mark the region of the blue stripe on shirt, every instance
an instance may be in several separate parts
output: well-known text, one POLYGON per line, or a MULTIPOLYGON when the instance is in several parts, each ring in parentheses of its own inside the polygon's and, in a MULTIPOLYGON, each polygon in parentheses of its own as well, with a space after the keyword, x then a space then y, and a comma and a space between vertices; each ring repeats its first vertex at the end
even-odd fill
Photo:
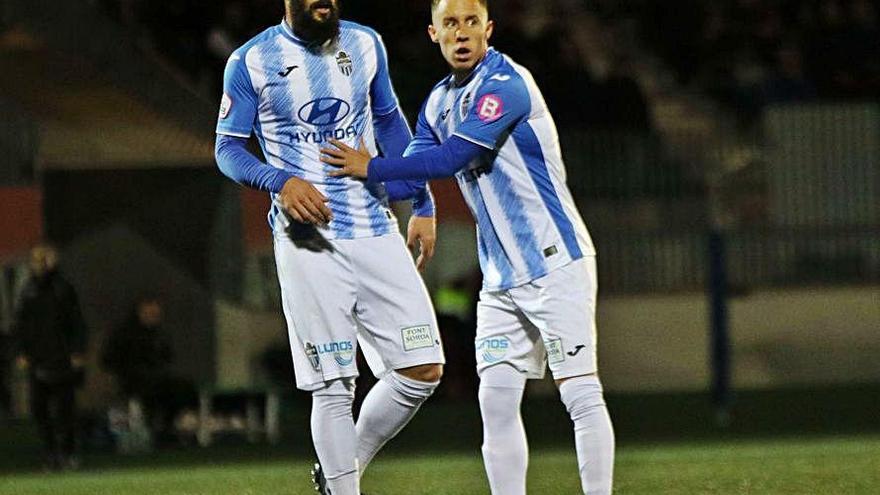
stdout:
POLYGON ((512 136, 519 151, 526 164, 532 180, 540 194, 544 204, 550 214, 553 221, 560 233, 571 258, 578 259, 583 256, 573 225, 566 213, 551 180, 544 157, 540 142, 530 124, 526 124, 517 127, 512 136))
POLYGON ((499 202, 500 209, 503 213, 516 241, 518 249, 522 255, 530 278, 534 279, 546 274, 546 267, 544 261, 543 252, 538 242, 528 218, 525 204, 516 192, 509 176, 499 169, 496 162, 494 170, 484 176, 489 180, 492 189, 499 202))
MULTIPOLYGON (((334 217, 329 226, 333 231, 336 238, 349 239, 354 238, 354 220, 348 202, 348 189, 346 179, 330 177, 326 179, 326 192, 334 217)), ((330 78, 328 74, 329 67, 324 57, 307 50, 303 50, 306 73, 312 95, 313 101, 320 97, 316 92, 322 90, 327 90, 332 87, 330 78)), ((333 130, 332 126, 316 126, 315 131, 320 137, 325 129, 333 130)), ((324 170, 329 173, 334 167, 325 165, 324 170)))
POLYGON ((506 287, 514 281, 514 270, 495 230, 481 191, 476 182, 471 182, 466 185, 469 195, 473 201, 475 214, 479 232, 480 250, 485 252, 482 258, 491 258, 492 263, 498 271, 501 277, 500 283, 495 285, 502 287, 506 287))

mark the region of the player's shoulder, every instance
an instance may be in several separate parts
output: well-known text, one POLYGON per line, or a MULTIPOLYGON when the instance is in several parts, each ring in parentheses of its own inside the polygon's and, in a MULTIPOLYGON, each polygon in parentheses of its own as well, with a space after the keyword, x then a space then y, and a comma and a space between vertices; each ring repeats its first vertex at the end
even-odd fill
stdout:
POLYGON ((377 43, 381 41, 381 36, 375 29, 352 21, 344 20, 340 22, 340 32, 344 34, 349 33, 369 36, 372 39, 377 43))
POLYGON ((492 48, 491 47, 487 54, 483 69, 484 73, 482 77, 484 84, 491 84, 507 86, 518 89, 523 88, 526 84, 526 80, 531 76, 528 70, 524 67, 518 64, 510 57, 492 48))

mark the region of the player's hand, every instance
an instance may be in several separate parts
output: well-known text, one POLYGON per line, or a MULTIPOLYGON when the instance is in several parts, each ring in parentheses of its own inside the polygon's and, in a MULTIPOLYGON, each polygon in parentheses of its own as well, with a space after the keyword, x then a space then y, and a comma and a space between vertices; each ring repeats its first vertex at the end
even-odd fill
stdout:
POLYGON ((287 213, 297 222, 306 224, 325 225, 332 220, 332 213, 326 204, 329 200, 310 183, 302 179, 294 177, 286 181, 278 197, 281 204, 287 213))
POLYGON ((367 172, 369 163, 372 158, 369 153, 362 137, 360 141, 359 149, 355 149, 338 140, 333 139, 329 141, 337 148, 321 148, 322 155, 321 160, 325 163, 339 167, 339 170, 330 172, 329 175, 334 177, 341 176, 350 176, 360 178, 367 178, 367 172))
POLYGON ((27 357, 22 355, 23 356, 18 356, 16 359, 16 365, 19 370, 26 370, 30 367, 30 363, 27 357))
POLYGON ((416 262, 416 265, 419 271, 424 271, 428 262, 431 260, 434 254, 436 241, 436 222, 435 217, 422 217, 413 215, 409 220, 407 238, 407 245, 412 250, 419 246, 419 255, 416 262))

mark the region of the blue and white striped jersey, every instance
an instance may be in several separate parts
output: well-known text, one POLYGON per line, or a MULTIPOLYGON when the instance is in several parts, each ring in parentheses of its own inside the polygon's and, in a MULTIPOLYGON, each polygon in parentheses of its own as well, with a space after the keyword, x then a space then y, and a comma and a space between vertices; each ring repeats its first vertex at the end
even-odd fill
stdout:
MULTIPOLYGON (((376 31, 352 22, 341 21, 339 37, 320 46, 315 46, 297 38, 286 22, 282 22, 258 35, 238 49, 229 58, 224 77, 224 91, 216 133, 246 138, 255 132, 268 164, 310 182, 329 199, 328 206, 335 215, 329 226, 318 228, 327 239, 348 239, 383 235, 397 230, 396 220, 388 208, 383 186, 367 186, 363 180, 329 177, 328 171, 336 169, 320 162, 320 148, 334 137, 356 148, 362 136, 375 156, 373 117, 385 115, 398 110, 398 103, 390 81, 385 47, 376 31)), ((269 220, 274 229, 280 210, 273 201, 269 220)))
POLYGON ((586 255, 596 255, 593 243, 569 191, 556 127, 543 98, 529 71, 490 47, 486 56, 467 79, 458 83, 450 76, 435 86, 420 112, 414 138, 405 154, 412 155, 441 144, 454 135, 493 151, 456 174, 456 179, 476 221, 479 256, 486 290, 502 290, 527 283, 586 255))

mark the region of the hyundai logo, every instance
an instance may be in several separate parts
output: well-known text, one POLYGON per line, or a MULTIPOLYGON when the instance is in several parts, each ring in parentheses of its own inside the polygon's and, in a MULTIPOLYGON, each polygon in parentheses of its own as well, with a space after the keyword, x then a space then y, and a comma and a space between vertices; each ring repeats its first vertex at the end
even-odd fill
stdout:
POLYGON ((307 103, 301 107, 298 113, 300 120, 316 126, 326 126, 335 124, 346 118, 350 112, 350 105, 345 101, 340 99, 329 97, 324 98, 318 98, 307 103))

